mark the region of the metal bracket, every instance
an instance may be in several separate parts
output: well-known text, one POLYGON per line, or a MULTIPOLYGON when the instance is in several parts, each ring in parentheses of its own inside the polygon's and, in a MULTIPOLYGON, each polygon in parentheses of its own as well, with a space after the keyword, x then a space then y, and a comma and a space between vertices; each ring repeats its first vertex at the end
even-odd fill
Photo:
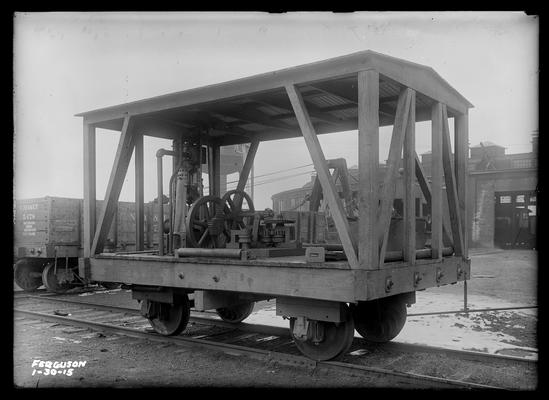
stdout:
POLYGON ((309 327, 309 320, 305 317, 296 317, 295 320, 293 327, 293 331, 292 333, 294 337, 298 340, 302 341, 306 341, 307 339, 307 334, 309 327))
POLYGON ((308 247, 307 246, 305 254, 307 263, 308 262, 325 262, 325 251, 324 247, 308 247))
POLYGON ((439 283, 442 278, 444 275, 444 274, 441 268, 437 268, 436 273, 436 282, 439 283))
POLYGON ((422 279, 421 274, 418 272, 414 272, 414 287, 417 287, 422 279))
POLYGON ((392 280, 391 276, 388 276, 385 281, 385 292, 387 292, 387 293, 391 291, 394 284, 392 280))

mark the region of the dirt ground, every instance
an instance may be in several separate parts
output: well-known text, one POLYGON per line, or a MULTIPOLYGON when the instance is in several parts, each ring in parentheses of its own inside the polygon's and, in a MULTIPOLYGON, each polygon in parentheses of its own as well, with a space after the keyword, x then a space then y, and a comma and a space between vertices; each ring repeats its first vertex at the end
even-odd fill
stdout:
POLYGON ((104 334, 48 323, 28 323, 16 324, 14 347, 14 382, 16 386, 25 388, 78 387, 114 387, 118 388, 155 387, 327 387, 335 385, 339 387, 353 387, 376 386, 383 383, 366 380, 362 377, 319 371, 264 362, 237 355, 203 349, 195 349, 183 346, 164 344, 109 334, 104 334), (57 362, 72 361, 86 362, 85 366, 74 368, 70 376, 61 374, 45 376, 46 367, 40 368, 38 361, 33 365, 34 360, 57 362))
MULTIPOLYGON (((361 377, 274 364, 220 352, 165 344, 72 328, 56 324, 15 320, 14 325, 14 384, 18 387, 117 387, 278 387, 289 388, 366 387, 384 386, 383 382, 371 381, 361 377), (35 360, 52 361, 86 361, 86 366, 73 369, 71 376, 38 374, 35 360)), ((537 303, 537 253, 533 251, 472 252, 472 278, 469 282, 468 292, 474 307, 492 307, 499 304, 532 305, 537 303)), ((460 338, 467 337, 478 343, 486 338, 477 335, 491 334, 487 347, 494 342, 496 346, 535 347, 537 313, 493 313, 489 314, 471 314, 465 319, 452 320, 450 324, 457 334, 440 339, 450 347, 460 338)), ((463 288, 462 284, 429 289, 418 293, 418 302, 409 312, 423 312, 445 309, 459 309, 463 288)), ((448 321, 448 317, 433 318, 418 317, 410 318, 401 335, 394 340, 413 341, 418 337, 432 336, 427 342, 433 342, 434 330, 440 330, 435 323, 448 321)), ((136 303, 126 291, 119 290, 88 295, 99 303, 137 307, 136 303)), ((272 313, 273 302, 257 303, 249 322, 253 323, 263 313, 272 313)))
MULTIPOLYGON (((472 249, 470 253, 471 263, 471 278, 468 282, 468 295, 481 295, 495 298, 519 305, 530 305, 537 304, 537 279, 538 273, 537 252, 532 250, 478 250, 472 249)), ((458 285, 450 285, 437 288, 431 288, 422 293, 442 293, 463 295, 463 285, 458 285)))

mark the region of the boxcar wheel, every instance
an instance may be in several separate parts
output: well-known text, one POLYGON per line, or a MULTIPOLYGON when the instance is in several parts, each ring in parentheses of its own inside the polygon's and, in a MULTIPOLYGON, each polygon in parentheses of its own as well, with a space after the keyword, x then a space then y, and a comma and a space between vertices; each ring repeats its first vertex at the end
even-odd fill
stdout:
POLYGON ((347 320, 338 323, 323 321, 316 322, 323 325, 324 331, 324 336, 321 342, 316 343, 309 339, 302 341, 294 337, 293 333, 293 329, 295 322, 295 318, 290 318, 290 329, 291 335, 297 347, 301 353, 310 358, 319 361, 323 361, 333 359, 342 356, 348 351, 352 344, 354 336, 354 324, 352 316, 350 314, 347 320))
POLYGON ((360 335, 367 340, 374 342, 386 342, 391 340, 397 336, 405 325, 407 314, 406 304, 399 295, 385 298, 363 302, 352 306, 353 315, 355 323, 355 328, 360 335))
POLYGON ((14 278, 15 282, 19 287, 25 291, 30 291, 34 290, 38 288, 43 285, 42 278, 42 264, 31 263, 25 260, 20 260, 16 262, 14 269, 14 278))
POLYGON ((146 316, 155 332, 165 336, 170 336, 179 334, 185 329, 189 320, 190 312, 190 305, 187 295, 176 298, 176 304, 161 303, 147 300, 142 301, 141 306, 141 313, 146 316))
MULTIPOLYGON (((52 263, 48 263, 44 269, 42 273, 42 279, 43 283, 48 291, 58 293, 63 293, 70 289, 74 288, 76 285, 72 284, 71 282, 64 279, 60 279, 55 272, 55 265, 52 263)), ((63 270, 64 273, 65 266, 58 266, 58 270, 63 270)))
POLYGON ((217 314, 221 317, 223 321, 231 323, 238 323, 242 321, 248 317, 252 312, 254 308, 255 302, 251 302, 233 306, 224 308, 220 308, 216 309, 217 314))

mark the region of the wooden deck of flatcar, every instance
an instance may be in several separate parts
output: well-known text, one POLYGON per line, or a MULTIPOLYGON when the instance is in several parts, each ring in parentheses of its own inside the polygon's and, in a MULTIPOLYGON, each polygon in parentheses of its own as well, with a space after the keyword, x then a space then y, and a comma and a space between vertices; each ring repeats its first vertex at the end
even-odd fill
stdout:
POLYGON ((354 302, 392 295, 402 292, 411 291, 453 283, 465 279, 469 276, 470 264, 461 257, 449 256, 434 269, 433 264, 438 262, 432 259, 418 260, 414 266, 401 262, 387 263, 385 268, 378 270, 352 270, 346 261, 306 262, 304 256, 291 256, 266 259, 245 260, 198 257, 181 257, 134 254, 115 255, 111 254, 101 254, 89 260, 91 279, 98 281, 108 281, 139 285, 147 285, 204 290, 218 290, 294 297, 311 298, 333 301, 354 302), (397 291, 392 287, 403 288, 397 291))
POLYGON ((101 254, 89 260, 91 277, 95 280, 126 283, 130 284, 208 290, 215 290, 310 298, 336 301, 353 302, 358 294, 355 277, 358 271, 351 270, 347 262, 335 261, 320 263, 305 262, 304 257, 295 256, 272 259, 242 260, 222 258, 178 258, 171 256, 139 255, 119 255, 101 254))

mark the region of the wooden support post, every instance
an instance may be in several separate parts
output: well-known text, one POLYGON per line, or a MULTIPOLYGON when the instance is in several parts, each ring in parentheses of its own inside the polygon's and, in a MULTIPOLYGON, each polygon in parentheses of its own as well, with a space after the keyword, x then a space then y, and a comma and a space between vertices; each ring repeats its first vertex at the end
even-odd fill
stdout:
POLYGON ((83 132, 83 144, 84 152, 83 156, 84 164, 84 190, 83 211, 84 215, 83 244, 83 255, 87 258, 93 255, 91 251, 96 225, 96 135, 95 126, 84 123, 83 132))
POLYGON ((440 260, 442 258, 443 238, 442 232, 443 222, 443 216, 442 201, 443 197, 442 184, 443 178, 442 173, 443 169, 442 164, 442 139, 443 135, 442 120, 442 104, 437 102, 432 105, 431 129, 432 137, 431 186, 431 238, 432 258, 440 260))
POLYGON ((136 132, 135 143, 135 199, 136 243, 136 251, 140 251, 144 250, 144 171, 143 148, 143 134, 136 132))
POLYGON ((415 122, 415 90, 411 94, 410 108, 404 141, 403 159, 404 175, 404 239, 403 258, 412 266, 415 262, 416 253, 415 248, 416 223, 415 206, 415 122))
POLYGON ((209 164, 208 168, 209 180, 209 194, 220 197, 220 177, 221 173, 220 164, 220 146, 216 144, 209 147, 209 156, 208 160, 209 164))
POLYGON ((446 192, 448 203, 451 229, 455 253, 458 256, 462 255, 463 242, 460 211, 456 183, 451 156, 451 146, 448 122, 446 106, 443 103, 442 108, 443 144, 443 166, 446 188, 446 192))
POLYGON ((132 128, 133 122, 131 116, 125 116, 123 125, 113 167, 109 180, 101 215, 99 219, 92 246, 92 255, 101 253, 113 220, 113 217, 117 207, 119 197, 130 161, 135 141, 132 128))
POLYGON ((461 218, 461 222, 463 243, 462 253, 464 257, 468 258, 468 235, 469 237, 467 214, 467 200, 468 196, 467 189, 468 165, 468 143, 469 139, 468 124, 468 113, 455 116, 454 127, 454 132, 455 164, 457 191, 461 218))
POLYGON ((379 265, 378 235, 377 230, 378 202, 379 138, 379 73, 374 70, 368 70, 358 72, 358 124, 359 174, 359 245, 358 249, 360 268, 367 269, 377 269, 379 265))
POLYGON ((379 268, 383 267, 389 232, 393 205, 396 188, 396 182, 398 178, 398 172, 408 119, 412 95, 412 90, 407 88, 402 90, 398 98, 397 107, 387 163, 387 170, 384 178, 378 222, 379 244, 380 248, 379 257, 379 268))
POLYGON ((293 85, 287 85, 286 89, 307 146, 317 172, 317 177, 322 187, 324 197, 326 198, 348 261, 351 268, 355 269, 358 268, 358 261, 354 241, 350 233, 348 221, 341 201, 336 190, 335 184, 330 174, 329 169, 313 125, 309 116, 303 99, 297 88, 293 85))

